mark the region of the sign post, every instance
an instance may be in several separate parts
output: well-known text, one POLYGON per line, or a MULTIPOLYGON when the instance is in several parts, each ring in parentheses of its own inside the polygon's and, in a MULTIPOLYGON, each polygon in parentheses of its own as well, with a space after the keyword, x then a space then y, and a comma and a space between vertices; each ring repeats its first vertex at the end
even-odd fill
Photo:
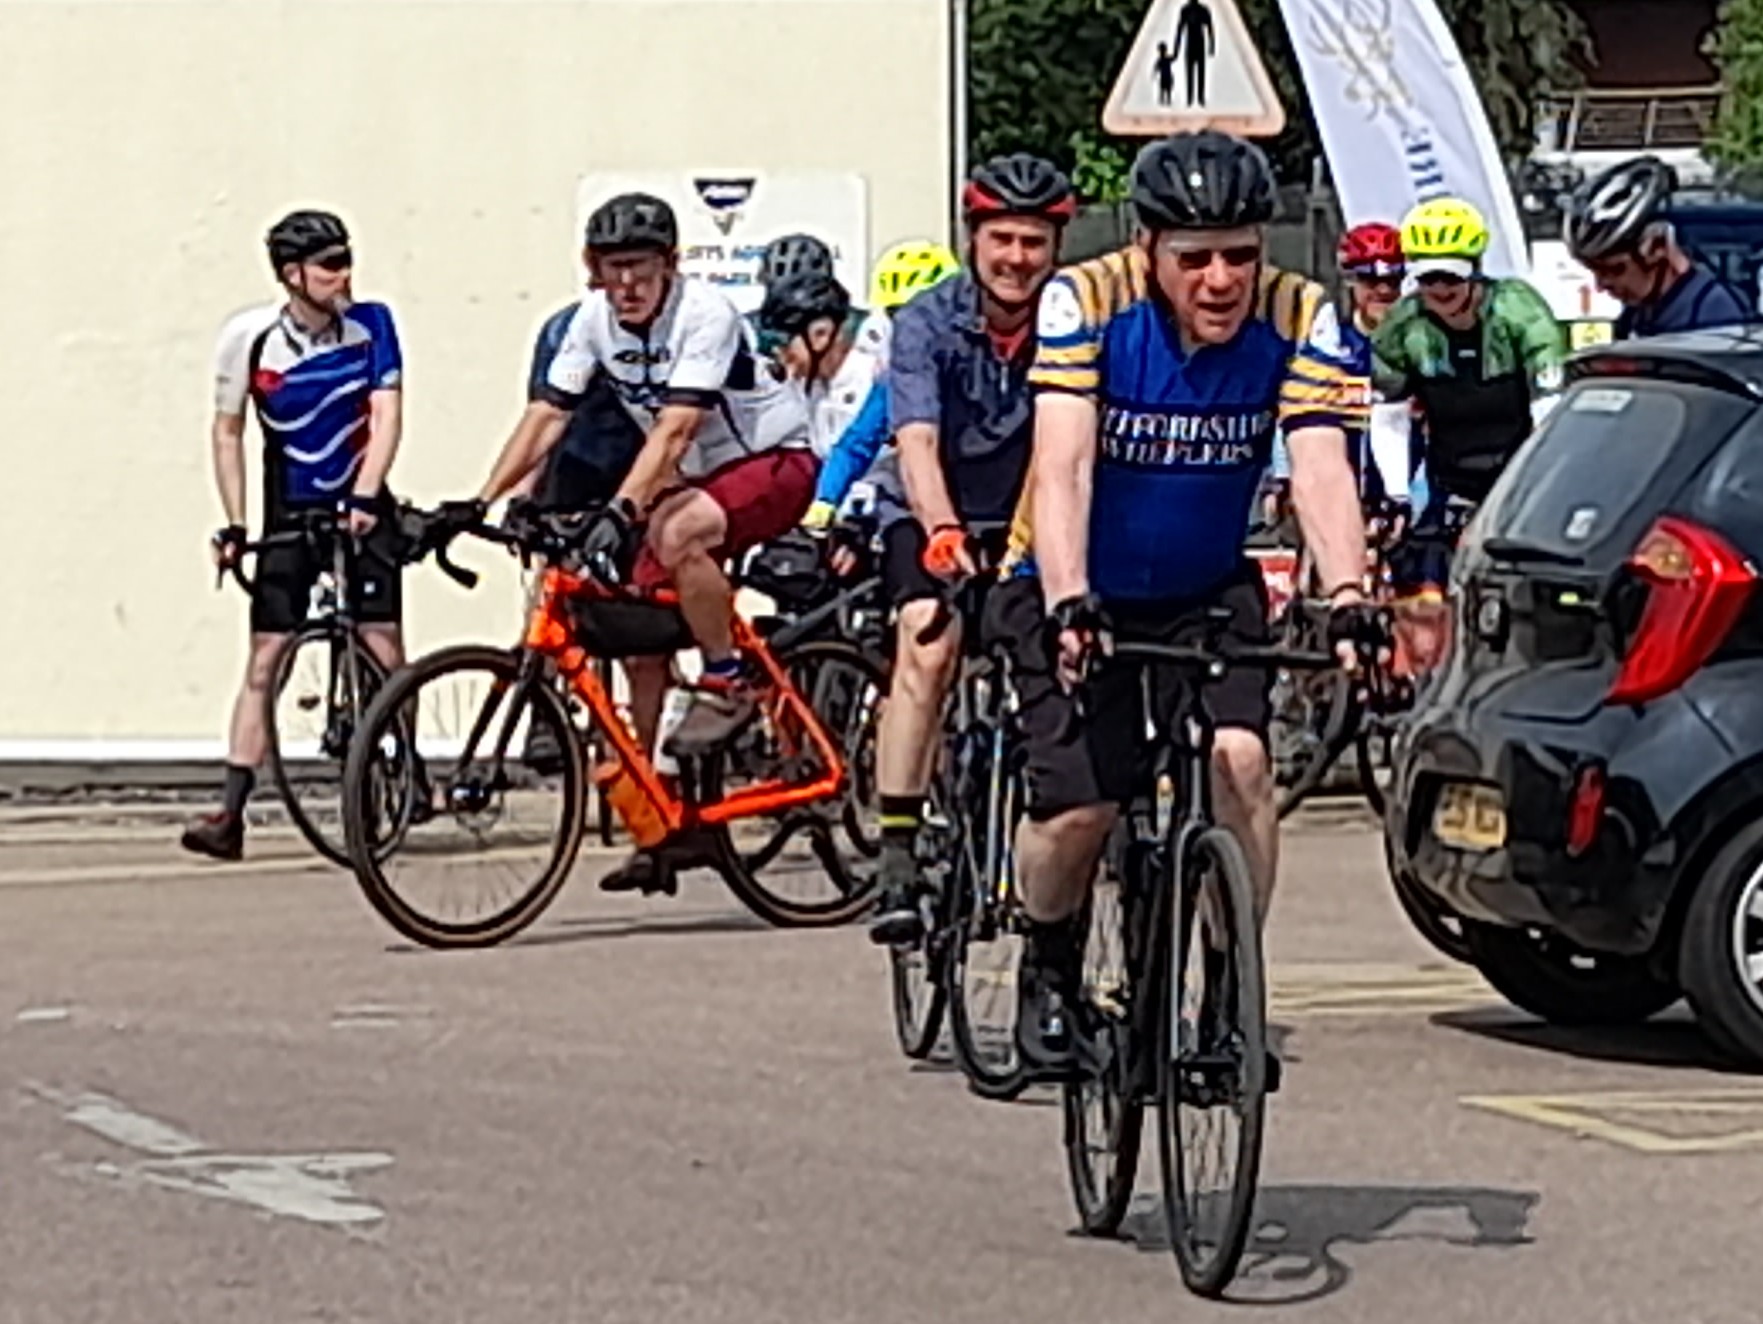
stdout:
POLYGON ((1107 132, 1118 136, 1160 137, 1177 132, 1210 128, 1246 137, 1273 137, 1285 127, 1286 114, 1235 0, 1154 0, 1104 106, 1102 123, 1107 132))

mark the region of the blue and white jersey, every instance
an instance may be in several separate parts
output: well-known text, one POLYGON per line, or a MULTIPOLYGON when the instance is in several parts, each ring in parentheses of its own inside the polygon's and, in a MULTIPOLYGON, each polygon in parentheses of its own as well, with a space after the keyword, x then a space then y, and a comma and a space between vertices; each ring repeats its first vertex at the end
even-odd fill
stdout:
POLYGON ((401 353, 391 313, 382 303, 364 302, 349 305, 339 319, 317 334, 303 329, 282 304, 252 308, 229 319, 221 333, 216 353, 215 409, 224 415, 243 416, 248 401, 255 406, 264 436, 266 511, 333 503, 346 496, 362 460, 369 436, 369 401, 373 392, 401 387, 401 353))

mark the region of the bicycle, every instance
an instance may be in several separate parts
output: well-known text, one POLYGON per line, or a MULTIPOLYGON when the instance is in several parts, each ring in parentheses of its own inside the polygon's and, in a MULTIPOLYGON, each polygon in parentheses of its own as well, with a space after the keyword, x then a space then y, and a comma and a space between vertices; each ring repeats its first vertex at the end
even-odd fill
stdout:
MULTIPOLYGON (((362 639, 352 604, 358 540, 341 529, 341 508, 325 508, 290 513, 283 522, 294 525, 242 545, 241 557, 283 547, 301 546, 329 567, 315 584, 308 619, 281 644, 272 662, 265 706, 269 770, 290 818, 303 837, 325 859, 346 867, 349 863, 341 803, 344 762, 367 705, 386 680, 386 670, 362 639), (291 703, 286 718, 277 711, 283 699, 291 703), (300 720, 316 715, 303 734, 300 720)), ((412 507, 400 505, 394 514, 405 549, 421 542, 420 516, 412 507)), ((257 593, 256 581, 247 577, 238 558, 224 568, 249 597, 257 593)))
POLYGON ((535 921, 556 897, 574 862, 585 828, 588 772, 567 702, 577 700, 613 757, 593 773, 638 845, 655 852, 671 870, 712 867, 744 904, 772 924, 800 926, 844 923, 870 905, 871 883, 836 850, 828 819, 843 812, 851 778, 837 743, 802 694, 802 678, 850 663, 848 651, 815 639, 782 653, 737 615, 733 622, 735 643, 768 683, 759 718, 723 750, 681 761, 677 787, 662 777, 623 722, 593 663, 596 658, 665 655, 695 646, 671 592, 642 596, 586 573, 575 546, 592 513, 523 516, 499 528, 472 517, 447 524, 434 551, 445 567, 451 540, 467 534, 545 561, 532 583, 523 638, 514 648, 465 645, 441 649, 402 668, 375 696, 351 749, 343 784, 350 863, 369 903, 403 936, 430 947, 483 947, 506 940, 535 921), (446 913, 409 895, 416 885, 456 872, 462 861, 488 866, 532 862, 510 894, 483 914, 446 913), (762 873, 790 836, 806 829, 835 892, 829 899, 804 901, 785 896, 762 873), (543 775, 521 766, 518 753, 535 723, 543 726, 564 754, 560 767, 543 775), (758 851, 744 852, 733 835, 735 824, 768 820, 776 823, 758 851), (437 860, 436 835, 454 829, 469 848, 459 857, 437 860), (413 769, 419 751, 434 801, 421 807, 413 769), (448 684, 464 681, 468 696, 448 708, 448 684), (397 877, 397 867, 415 861, 417 877, 397 877), (534 810, 547 818, 537 829, 524 826, 534 810), (553 791, 560 799, 552 814, 543 809, 553 791), (438 831, 413 835, 412 828, 431 825, 438 831), (509 828, 511 840, 489 840, 509 828))
POLYGON ((917 943, 889 948, 896 1036, 905 1055, 920 1060, 930 1055, 947 1017, 953 1056, 975 1094, 994 1100, 1014 1099, 1027 1085, 1016 1047, 1016 997, 1014 975, 1022 942, 1022 916, 1015 890, 1014 835, 1026 803, 1026 758, 1010 679, 1010 641, 984 638, 980 626, 983 595, 999 586, 990 576, 975 576, 946 589, 921 640, 928 643, 957 619, 968 623, 960 669, 944 711, 942 748, 916 850, 922 875, 930 884, 924 904, 924 935, 917 943))
MULTIPOLYGON (((1347 749, 1354 750, 1354 780, 1373 813, 1381 815, 1386 804, 1376 774, 1388 761, 1388 747, 1400 718, 1412 705, 1414 693, 1406 657, 1397 649, 1386 658, 1368 658, 1357 676, 1341 673, 1312 678, 1289 675, 1277 676, 1274 694, 1275 723, 1270 738, 1280 793, 1276 808, 1281 819, 1286 817, 1325 785, 1347 749)), ((1326 641, 1329 603, 1307 595, 1314 568, 1308 547, 1298 551, 1293 593, 1274 623, 1281 645, 1300 650, 1322 649, 1326 641)), ((1368 577, 1378 597, 1388 599, 1391 554, 1405 531, 1407 508, 1404 504, 1378 498, 1367 505, 1368 577)))
POLYGON ((1063 1089, 1068 1174, 1083 1231, 1095 1236, 1115 1233, 1134 1192, 1145 1109, 1156 1108, 1164 1210, 1182 1279, 1198 1295, 1219 1296, 1233 1277, 1247 1240, 1258 1179, 1270 1069, 1266 1040, 1265 977, 1253 888, 1243 846, 1213 815, 1210 772, 1215 730, 1205 702, 1205 690, 1235 667, 1319 671, 1339 666, 1335 656, 1273 647, 1223 645, 1229 611, 1211 612, 1203 641, 1195 646, 1116 642, 1097 665, 1138 667, 1151 714, 1153 671, 1166 668, 1185 678, 1182 697, 1171 716, 1155 715, 1153 782, 1118 828, 1108 862, 1116 884, 1091 896, 1084 987, 1077 1004, 1081 1070, 1063 1089), (1219 1190, 1198 1190, 1210 1174, 1206 1161, 1188 1151, 1199 1122, 1224 1109, 1237 1123, 1237 1137, 1217 1166, 1232 1165, 1219 1190))

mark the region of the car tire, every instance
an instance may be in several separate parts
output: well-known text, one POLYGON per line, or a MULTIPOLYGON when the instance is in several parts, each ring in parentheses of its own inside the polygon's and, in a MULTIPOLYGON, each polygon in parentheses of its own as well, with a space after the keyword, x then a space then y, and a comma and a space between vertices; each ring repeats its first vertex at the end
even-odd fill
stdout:
POLYGON ((1474 964, 1464 934, 1464 921, 1424 889, 1414 877, 1398 867, 1387 829, 1383 837, 1386 866, 1399 907, 1414 930, 1436 951, 1454 961, 1474 964))
MULTIPOLYGON (((1763 823, 1754 823, 1741 830, 1720 852, 1699 879, 1695 879, 1678 953, 1678 973, 1691 1006, 1706 1035, 1723 1051, 1752 1066, 1763 1061, 1763 994, 1751 983, 1743 967, 1744 953, 1736 931, 1742 910, 1754 910, 1763 891, 1763 823)), ((1754 930, 1762 922, 1752 915, 1746 924, 1754 930)))
POLYGON ((1681 992, 1675 985, 1660 978, 1645 957, 1592 953, 1576 947, 1560 936, 1535 927, 1509 927, 1465 919, 1463 926, 1464 940, 1474 965, 1498 992, 1516 1006, 1553 1024, 1575 1026, 1624 1025, 1642 1022, 1679 1000, 1681 992))

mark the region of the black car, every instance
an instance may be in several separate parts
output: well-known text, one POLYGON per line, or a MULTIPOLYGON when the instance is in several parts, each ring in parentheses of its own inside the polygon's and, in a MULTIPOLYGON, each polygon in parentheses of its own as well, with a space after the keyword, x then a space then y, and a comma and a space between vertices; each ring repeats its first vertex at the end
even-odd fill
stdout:
POLYGON ((1452 649, 1395 747, 1384 841, 1399 894, 1441 947, 1458 947, 1511 1002, 1556 1023, 1640 1021, 1685 996, 1715 1042, 1749 1061, 1763 1061, 1763 592, 1763 331, 1697 333, 1603 347, 1575 356, 1558 406, 1516 456, 1466 531, 1452 571, 1452 649))

